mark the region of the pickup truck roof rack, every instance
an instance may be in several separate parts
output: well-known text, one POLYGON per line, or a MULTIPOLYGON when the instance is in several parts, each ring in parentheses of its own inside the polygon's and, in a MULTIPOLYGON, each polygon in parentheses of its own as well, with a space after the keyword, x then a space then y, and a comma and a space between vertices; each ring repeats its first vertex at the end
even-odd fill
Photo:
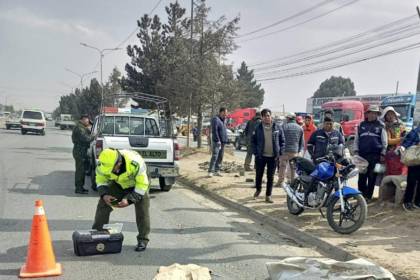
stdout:
POLYGON ((168 99, 164 97, 145 93, 139 92, 121 92, 123 93, 111 95, 111 97, 114 102, 118 99, 127 99, 129 98, 136 102, 140 105, 146 103, 145 105, 151 107, 149 106, 153 104, 155 108, 149 108, 145 107, 144 109, 157 109, 158 113, 158 119, 160 126, 165 125, 165 136, 170 137, 174 137, 172 124, 170 103, 168 99), (161 112, 165 112, 162 117, 161 112))

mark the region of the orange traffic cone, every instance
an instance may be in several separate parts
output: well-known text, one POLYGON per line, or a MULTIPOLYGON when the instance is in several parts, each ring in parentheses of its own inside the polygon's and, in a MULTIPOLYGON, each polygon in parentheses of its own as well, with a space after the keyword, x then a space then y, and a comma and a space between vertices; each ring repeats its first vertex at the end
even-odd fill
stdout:
POLYGON ((35 212, 33 219, 30 240, 27 257, 26 264, 21 267, 19 277, 24 278, 38 277, 55 276, 62 274, 61 264, 55 262, 55 256, 54 254, 45 213, 43 206, 43 202, 40 200, 35 201, 35 212))

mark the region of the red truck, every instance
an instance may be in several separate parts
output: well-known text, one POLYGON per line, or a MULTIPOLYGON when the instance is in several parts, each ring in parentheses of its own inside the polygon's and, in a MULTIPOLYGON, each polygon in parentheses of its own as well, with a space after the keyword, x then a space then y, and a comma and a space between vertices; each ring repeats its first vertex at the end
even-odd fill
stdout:
POLYGON ((328 110, 332 110, 334 113, 334 121, 340 123, 343 129, 344 134, 346 141, 353 141, 357 126, 365 119, 365 112, 367 109, 368 104, 359 101, 351 100, 342 100, 338 101, 333 101, 322 104, 322 111, 328 110))
POLYGON ((227 127, 231 129, 235 128, 244 123, 250 120, 256 115, 256 111, 258 111, 254 108, 240 108, 242 109, 237 109, 235 110, 227 116, 227 127))

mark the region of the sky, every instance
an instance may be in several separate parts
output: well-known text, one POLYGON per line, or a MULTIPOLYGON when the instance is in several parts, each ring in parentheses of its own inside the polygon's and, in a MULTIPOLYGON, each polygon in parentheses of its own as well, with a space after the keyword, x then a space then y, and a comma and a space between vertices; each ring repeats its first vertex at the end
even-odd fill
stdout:
MULTIPOLYGON (((97 51, 81 46, 81 42, 100 48, 115 48, 136 29, 136 20, 149 11, 160 1, 154 0, 75 0, 71 1, 57 0, 40 0, 36 1, 14 0, 0 0, 0 103, 14 104, 18 108, 40 108, 49 112, 57 107, 60 96, 69 92, 80 85, 80 78, 65 69, 81 74, 97 71, 83 80, 86 86, 91 77, 99 78, 99 55, 97 51)), ((320 18, 279 33, 249 41, 245 39, 287 27, 350 2, 352 0, 333 0, 329 3, 307 14, 253 35, 237 39, 238 49, 226 58, 225 63, 232 64, 236 69, 242 61, 251 65, 316 48, 389 23, 402 18, 416 15, 416 5, 420 4, 418 0, 360 0, 320 18)), ((261 81, 266 93, 263 107, 267 107, 275 111, 280 111, 285 106, 286 111, 304 111, 306 107, 306 99, 314 93, 322 82, 333 75, 351 78, 354 83, 357 94, 378 94, 395 92, 397 80, 399 93, 415 92, 420 54, 419 48, 313 74, 269 81, 261 81)), ((208 5, 212 8, 210 16, 213 20, 223 15, 230 19, 240 15, 239 34, 243 34, 271 24, 309 8, 324 1, 318 0, 207 0, 208 5)), ((129 60, 125 50, 126 44, 135 44, 138 39, 133 35, 121 49, 105 55, 103 62, 103 76, 105 81, 115 66, 124 74, 124 66, 129 60)), ((394 44, 381 47, 380 52, 415 43, 420 42, 420 34, 394 44)), ((169 4, 170 0, 162 0, 153 13, 166 20, 164 7, 169 4)), ((190 0, 179 0, 181 6, 190 9, 190 0)), ((272 76, 282 76, 283 71, 272 76)), ((375 49, 371 53, 378 53, 375 49)))

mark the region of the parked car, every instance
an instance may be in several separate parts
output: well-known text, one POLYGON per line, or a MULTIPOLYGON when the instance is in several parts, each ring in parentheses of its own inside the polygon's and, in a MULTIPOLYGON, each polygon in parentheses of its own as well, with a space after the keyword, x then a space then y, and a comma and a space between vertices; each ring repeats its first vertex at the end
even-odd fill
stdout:
MULTIPOLYGON (((103 113, 96 117, 92 129, 92 134, 96 136, 89 149, 88 154, 91 158, 92 174, 92 182, 93 186, 95 182, 94 168, 96 167, 98 157, 101 151, 106 148, 125 149, 136 150, 144 159, 147 166, 147 171, 150 178, 158 178, 161 191, 168 191, 172 188, 179 173, 178 161, 180 156, 179 146, 173 135, 171 119, 151 116, 146 114, 118 113, 103 113), (159 124, 163 121, 168 121, 165 127, 165 131, 161 130, 159 124)), ((150 102, 155 100, 160 104, 168 103, 167 99, 160 97, 143 94, 135 94, 131 97, 140 104, 145 99, 150 102)), ((163 116, 170 116, 169 112, 163 116)))
POLYGON ((27 132, 37 133, 35 134, 45 135, 46 122, 45 117, 43 112, 39 110, 30 110, 24 109, 22 113, 20 121, 21 127, 21 132, 24 136, 27 132))
POLYGON ((241 150, 243 148, 241 147, 246 147, 246 142, 245 129, 247 122, 244 123, 237 127, 236 131, 236 135, 234 143, 234 145, 237 150, 241 150))
POLYGON ((19 117, 13 114, 12 114, 7 117, 6 118, 5 125, 7 130, 14 128, 20 129, 21 128, 20 119, 19 117))

